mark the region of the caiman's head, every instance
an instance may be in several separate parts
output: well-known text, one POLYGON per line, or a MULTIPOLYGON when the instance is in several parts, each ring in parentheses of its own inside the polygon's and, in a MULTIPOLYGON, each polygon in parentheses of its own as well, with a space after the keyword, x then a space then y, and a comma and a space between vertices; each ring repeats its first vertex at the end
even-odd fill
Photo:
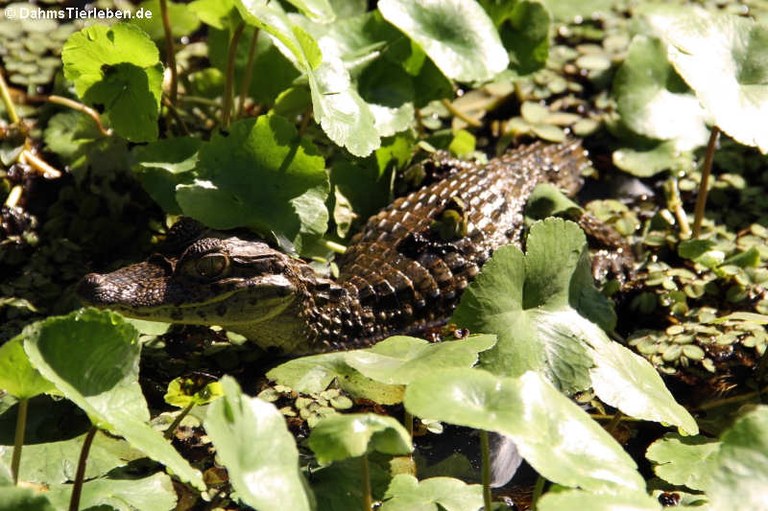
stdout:
POLYGON ((117 311, 129 317, 186 324, 218 325, 251 338, 264 347, 275 346, 287 351, 296 351, 294 344, 303 340, 292 331, 299 323, 294 306, 300 296, 301 278, 296 274, 303 264, 272 248, 262 241, 245 239, 222 232, 204 230, 188 221, 169 234, 164 250, 142 262, 105 274, 90 273, 78 285, 79 296, 88 304, 117 311))

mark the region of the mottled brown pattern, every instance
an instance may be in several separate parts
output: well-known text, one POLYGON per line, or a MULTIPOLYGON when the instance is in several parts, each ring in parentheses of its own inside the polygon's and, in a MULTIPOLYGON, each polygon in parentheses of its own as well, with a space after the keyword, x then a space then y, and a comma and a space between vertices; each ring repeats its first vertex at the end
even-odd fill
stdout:
POLYGON ((398 200, 369 219, 362 231, 352 239, 345 255, 339 258, 340 277, 335 281, 317 276, 305 262, 287 256, 259 241, 182 225, 169 240, 166 252, 108 275, 87 275, 79 287, 85 302, 118 310, 130 316, 199 324, 217 324, 247 336, 264 347, 275 346, 290 352, 307 352, 367 345, 393 333, 412 333, 447 321, 463 291, 497 247, 510 243, 519 244, 523 225, 523 207, 534 186, 543 181, 556 182, 567 191, 575 192, 580 185, 579 174, 588 161, 578 142, 555 145, 534 144, 510 152, 483 165, 441 157, 434 160, 442 179, 398 200), (444 219, 460 218, 459 235, 446 237, 438 227, 444 219), (209 273, 222 267, 226 260, 226 269, 212 277, 209 273))

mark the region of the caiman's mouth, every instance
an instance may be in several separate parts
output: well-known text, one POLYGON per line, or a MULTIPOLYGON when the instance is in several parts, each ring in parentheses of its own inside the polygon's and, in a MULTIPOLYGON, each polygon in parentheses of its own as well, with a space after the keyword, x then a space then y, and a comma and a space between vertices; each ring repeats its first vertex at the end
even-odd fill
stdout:
POLYGON ((120 280, 119 271, 108 274, 88 274, 78 284, 77 293, 86 304, 101 308, 108 308, 134 318, 193 324, 218 324, 222 326, 266 321, 280 314, 296 299, 294 286, 282 275, 269 275, 251 279, 224 279, 214 285, 205 286, 210 292, 205 298, 169 278, 137 280, 121 285, 116 285, 120 280))

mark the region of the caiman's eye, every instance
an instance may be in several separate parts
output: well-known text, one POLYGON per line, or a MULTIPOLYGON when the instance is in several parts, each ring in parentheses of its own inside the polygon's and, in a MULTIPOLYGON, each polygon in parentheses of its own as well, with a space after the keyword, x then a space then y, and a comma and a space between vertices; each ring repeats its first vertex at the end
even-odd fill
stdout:
POLYGON ((229 257, 221 253, 211 253, 203 255, 196 260, 194 262, 190 269, 193 272, 195 277, 203 279, 214 279, 224 274, 229 267, 229 257))

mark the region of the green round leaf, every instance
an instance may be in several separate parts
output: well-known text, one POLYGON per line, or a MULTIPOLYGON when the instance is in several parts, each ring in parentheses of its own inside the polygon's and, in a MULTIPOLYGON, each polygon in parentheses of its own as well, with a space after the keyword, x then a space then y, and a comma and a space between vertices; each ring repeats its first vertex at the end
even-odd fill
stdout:
POLYGON ((591 343, 591 352, 596 366, 590 370, 593 389, 602 401, 619 409, 628 416, 674 425, 687 434, 694 435, 699 431, 696 421, 686 409, 677 403, 654 367, 644 358, 604 336, 589 336, 591 343))
POLYGON ((765 128, 765 120, 768 114, 768 27, 757 23, 754 19, 730 14, 708 12, 701 8, 689 6, 685 8, 673 8, 667 7, 650 9, 646 17, 659 35, 668 45, 668 56, 677 71, 694 91, 700 102, 713 118, 716 126, 741 143, 757 147, 764 153, 768 152, 768 132, 765 128))
POLYGON ((162 66, 159 61, 159 52, 152 40, 139 28, 131 24, 123 23, 110 26, 95 24, 72 35, 61 50, 65 77, 73 82, 78 95, 87 103, 104 107, 117 133, 131 141, 138 142, 156 140, 158 135, 157 123, 162 89, 162 66))
POLYGON ((431 0, 415 2, 407 0, 381 0, 377 6, 385 19, 394 25, 422 47, 433 62, 448 78, 464 82, 487 81, 505 69, 509 63, 508 55, 491 20, 482 8, 473 0, 431 0))
POLYGON ((347 364, 369 378, 383 383, 403 385, 431 370, 440 368, 463 367, 472 367, 477 361, 479 352, 490 349, 495 343, 495 335, 481 335, 462 340, 431 343, 425 340, 404 336, 390 337, 367 349, 350 351, 345 358, 347 364))
MULTIPOLYGON (((198 16, 184 4, 167 1, 167 5, 172 35, 177 38, 191 34, 197 30, 200 26, 200 21, 198 16)), ((160 0, 145 0, 137 7, 145 12, 153 13, 151 17, 147 17, 139 18, 135 17, 131 19, 131 23, 136 25, 149 35, 153 40, 160 41, 164 39, 165 33, 163 26, 160 5, 160 0)))
MULTIPOLYGON (((50 485, 70 482, 75 479, 77 466, 76 461, 82 449, 85 433, 70 439, 40 443, 28 443, 24 445, 23 454, 19 475, 19 479, 28 482, 50 485)), ((85 476, 87 480, 97 478, 116 468, 125 466, 131 462, 146 457, 142 452, 131 447, 126 441, 101 433, 97 433, 93 440, 89 453, 85 476)), ((1 459, 10 463, 11 459, 11 452, 9 449, 1 459)))
POLYGON ((354 457, 358 457, 371 452, 377 452, 393 455, 402 455, 409 454, 413 449, 409 434, 401 424, 393 418, 369 413, 361 414, 334 415, 323 418, 313 429, 308 441, 309 446, 315 454, 319 462, 323 464, 354 457))
POLYGON ((311 393, 318 393, 327 389, 332 382, 336 381, 341 389, 355 397, 369 399, 380 404, 390 405, 401 403, 404 390, 402 385, 390 385, 372 380, 364 376, 346 363, 345 359, 351 352, 337 352, 303 357, 286 362, 268 372, 267 377, 298 392, 311 393))
POLYGON ((582 510, 599 511, 661 511, 662 507, 656 499, 640 491, 632 493, 608 494, 590 493, 578 490, 547 492, 537 504, 537 510, 542 511, 582 510))
POLYGON ((482 366, 497 374, 518 376, 529 370, 545 371, 554 383, 569 394, 590 387, 589 369, 594 363, 585 348, 588 344, 583 335, 598 335, 602 332, 587 316, 611 329, 615 320, 607 300, 594 288, 585 249, 586 245, 584 234, 574 223, 555 218, 533 225, 527 242, 528 254, 524 255, 514 246, 503 247, 496 251, 481 273, 464 293, 451 321, 476 332, 495 333, 498 338, 497 346, 481 355, 482 366))
POLYGON ((617 107, 623 123, 636 133, 652 138, 673 141, 677 150, 691 150, 706 144, 709 134, 705 121, 705 113, 695 96, 688 91, 666 59, 666 48, 660 40, 640 35, 635 37, 628 51, 627 58, 617 72, 613 86, 613 91, 617 101, 617 107))
POLYGON ((25 349, 32 363, 46 379, 50 380, 63 395, 84 410, 96 426, 123 437, 134 447, 142 451, 152 458, 168 466, 181 480, 189 482, 199 489, 205 488, 200 473, 189 465, 162 435, 149 426, 149 411, 138 382, 140 346, 138 342, 138 332, 119 315, 114 312, 82 309, 66 316, 52 317, 35 324, 25 332, 25 349))
MULTIPOLYGON (((134 479, 115 479, 105 478, 88 481, 83 484, 80 505, 80 509, 105 509, 128 510, 139 509, 143 511, 169 511, 176 508, 177 498, 171 478, 166 473, 157 473, 149 477, 134 479)), ((48 490, 48 494, 51 501, 59 509, 66 509, 71 497, 72 489, 72 484, 51 485, 48 490)))
POLYGON ((300 245, 302 235, 320 235, 327 229, 328 213, 325 203, 329 189, 328 178, 324 168, 324 160, 309 140, 298 135, 294 126, 279 116, 267 115, 258 118, 240 121, 233 124, 228 134, 215 134, 209 143, 201 147, 196 168, 197 177, 192 184, 177 185, 176 199, 184 213, 215 229, 229 229, 237 227, 249 227, 265 234, 274 233, 300 245))
POLYGON ((420 481, 408 474, 398 474, 392 480, 384 498, 380 511, 411 511, 415 510, 432 511, 463 511, 480 509, 483 505, 482 486, 478 485, 469 485, 457 479, 442 477, 431 478, 420 481))
POLYGON ((49 393, 55 389, 53 384, 41 376, 39 372, 31 365, 23 347, 24 334, 22 334, 0 346, 0 388, 19 399, 28 399, 43 393, 49 393))
POLYGON ((768 485, 768 406, 762 405, 737 420, 733 425, 721 435, 721 445, 707 490, 710 502, 711 509, 728 509, 734 511, 764 509, 766 502, 766 489, 768 485))
POLYGON ((281 511, 287 509, 299 511, 311 509, 311 495, 307 494, 299 466, 298 451, 293 437, 287 429, 282 414, 270 403, 244 395, 233 378, 225 377, 220 381, 225 395, 210 405, 204 424, 206 431, 216 447, 218 455, 227 469, 230 481, 241 501, 254 508, 265 511, 281 511))
POLYGON ((500 378, 484 371, 473 369, 454 369, 436 371, 412 382, 407 388, 404 403, 408 411, 418 416, 495 432, 509 436, 515 443, 521 455, 544 477, 560 485, 599 490, 643 490, 645 484, 634 463, 613 438, 576 405, 554 388, 550 383, 537 373, 529 372, 518 378, 500 378))
POLYGON ((705 490, 709 479, 710 472, 714 466, 714 461, 720 447, 720 442, 700 437, 684 437, 674 434, 670 434, 654 442, 647 450, 646 456, 654 465, 654 471, 657 476, 673 485, 684 486, 693 490, 705 490))
POLYGON ((235 0, 242 17, 249 23, 267 32, 279 42, 284 55, 291 60, 299 71, 306 74, 311 93, 314 117, 332 141, 347 148, 353 155, 366 156, 380 145, 380 136, 375 127, 377 121, 368 105, 353 86, 349 73, 333 42, 329 40, 322 50, 314 37, 285 14, 277 2, 265 3, 260 0, 235 0))

